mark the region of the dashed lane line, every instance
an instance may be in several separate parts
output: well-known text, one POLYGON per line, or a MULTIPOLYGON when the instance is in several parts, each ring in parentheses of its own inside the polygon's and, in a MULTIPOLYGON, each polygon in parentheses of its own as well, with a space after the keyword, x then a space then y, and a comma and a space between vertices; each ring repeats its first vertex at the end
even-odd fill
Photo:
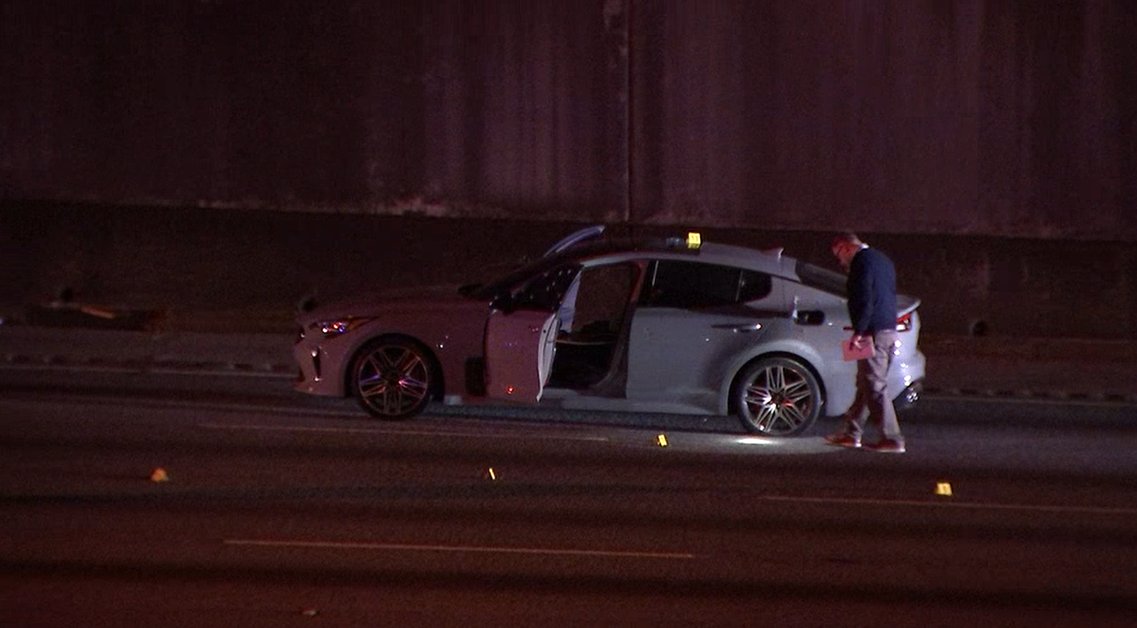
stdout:
MULTIPOLYGON (((385 435, 455 437, 492 439, 508 439, 533 438, 532 434, 523 433, 503 434, 424 430, 412 430, 364 428, 322 427, 254 425, 202 423, 198 426, 205 429, 244 431, 269 431, 319 433, 347 433, 385 435)), ((602 436, 549 435, 543 432, 539 435, 542 440, 561 440, 591 442, 611 442, 610 438, 602 436)))
POLYGON ((680 560, 688 560, 696 558, 695 554, 671 552, 649 552, 625 550, 603 550, 560 548, 444 545, 373 543, 259 539, 225 539, 223 544, 233 546, 307 549, 431 552, 462 553, 476 553, 606 558, 630 558, 680 560))

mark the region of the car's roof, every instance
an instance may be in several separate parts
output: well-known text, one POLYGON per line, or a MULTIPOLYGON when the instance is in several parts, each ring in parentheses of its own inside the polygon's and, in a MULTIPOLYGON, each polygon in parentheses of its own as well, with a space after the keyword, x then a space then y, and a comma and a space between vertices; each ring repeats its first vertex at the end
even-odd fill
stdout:
POLYGON ((660 259, 686 259, 706 263, 747 268, 775 275, 795 277, 795 259, 784 255, 781 249, 763 251, 746 247, 710 242, 694 247, 688 246, 685 240, 674 238, 642 239, 638 240, 622 238, 583 243, 565 250, 552 257, 561 260, 580 260, 615 257, 632 258, 648 257, 660 259))
POLYGON ((799 280, 796 269, 797 259, 783 255, 781 248, 765 251, 739 246, 708 242, 692 248, 684 238, 654 238, 605 237, 585 240, 559 249, 529 263, 486 285, 469 286, 472 294, 483 296, 491 295, 504 286, 510 286, 536 273, 568 263, 612 262, 647 258, 654 259, 683 259, 705 263, 751 269, 768 274, 799 280))
MULTIPOLYGON (((843 274, 785 255, 782 249, 759 250, 741 246, 709 242, 694 248, 688 247, 685 240, 676 238, 634 241, 617 239, 594 241, 575 245, 547 258, 550 267, 569 261, 615 261, 647 258, 658 259, 686 259, 703 263, 749 269, 801 283, 843 298, 846 290, 846 278, 843 274)), ((897 294, 901 309, 909 311, 921 305, 918 298, 903 294, 897 294)))

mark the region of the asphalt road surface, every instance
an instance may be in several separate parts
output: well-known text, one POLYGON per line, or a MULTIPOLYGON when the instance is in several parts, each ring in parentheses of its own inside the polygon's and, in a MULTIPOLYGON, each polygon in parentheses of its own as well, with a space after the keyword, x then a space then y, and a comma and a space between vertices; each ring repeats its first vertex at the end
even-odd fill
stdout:
POLYGON ((3 374, 0 392, 0 626, 768 625, 1073 626, 1133 625, 1137 618, 1137 436, 1132 405, 934 399, 902 417, 910 453, 892 455, 828 448, 820 437, 834 425, 826 421, 805 437, 781 440, 749 438, 731 420, 443 410, 404 423, 375 422, 347 402, 292 396, 275 381, 130 377, 130 386, 67 373, 3 374))

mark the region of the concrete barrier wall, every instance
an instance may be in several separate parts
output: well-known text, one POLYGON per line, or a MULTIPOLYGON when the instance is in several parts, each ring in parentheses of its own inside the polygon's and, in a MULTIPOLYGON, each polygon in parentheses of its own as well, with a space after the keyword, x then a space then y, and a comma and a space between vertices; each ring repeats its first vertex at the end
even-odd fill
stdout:
POLYGON ((123 204, 396 213, 408 208, 482 217, 528 217, 534 210, 546 217, 611 218, 623 209, 626 195, 626 62, 621 53, 623 3, 594 0, 388 2, 367 0, 213 2, 199 0, 86 2, 0 0, 0 198, 76 200, 123 204))
POLYGON ((114 205, 223 207, 396 214, 411 210, 450 217, 700 224, 748 229, 861 230, 883 233, 942 233, 1030 238, 1137 241, 1137 46, 1130 46, 1137 20, 1131 1, 1011 2, 1004 0, 837 0, 825 2, 754 2, 747 0, 431 0, 420 2, 333 0, 319 2, 152 0, 0 0, 0 199, 82 200, 114 205))
MULTIPOLYGON (((248 312, 250 316, 271 315, 282 321, 304 299, 330 300, 360 291, 427 283, 461 283, 483 278, 528 257, 534 257, 582 223, 184 208, 0 203, 0 309, 19 318, 28 306, 51 301, 66 287, 78 302, 174 312, 248 312)), ((1137 340, 1137 245, 1114 242, 1061 242, 1035 239, 866 233, 862 237, 891 254, 897 263, 901 290, 922 297, 924 327, 929 333, 1137 340)), ((673 226, 611 226, 613 234, 682 235, 692 228, 701 230, 705 239, 765 248, 782 245, 790 255, 834 267, 827 248, 832 232, 725 229, 692 223, 673 226)))
POLYGON ((825 245, 833 231, 857 229, 897 257, 903 289, 922 296, 929 331, 1132 339, 1137 332, 1137 220, 1137 47, 1130 45, 1137 17, 1129 0, 1036 3, 999 0, 839 0, 824 3, 660 0, 481 0, 277 2, 0 0, 0 303, 17 310, 70 288, 79 299, 140 307, 279 310, 309 296, 332 297, 363 287, 465 279, 473 266, 491 266, 534 254, 573 226, 590 222, 632 225, 639 231, 700 227, 713 239, 783 245, 795 255, 828 263, 825 245))
POLYGON ((884 0, 824 2, 737 2, 636 2, 633 75, 635 222, 677 223, 684 220, 761 229, 856 229, 890 233, 946 233, 1056 239, 1137 239, 1137 79, 1137 47, 1128 44, 1137 30, 1137 13, 1131 3, 884 0))

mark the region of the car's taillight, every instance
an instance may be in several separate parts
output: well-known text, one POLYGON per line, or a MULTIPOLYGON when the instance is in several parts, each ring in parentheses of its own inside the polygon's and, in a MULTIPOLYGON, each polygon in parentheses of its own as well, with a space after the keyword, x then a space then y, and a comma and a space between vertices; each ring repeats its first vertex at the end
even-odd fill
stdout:
POLYGON ((910 312, 899 317, 897 320, 896 328, 898 332, 904 332, 912 330, 912 313, 910 312))

